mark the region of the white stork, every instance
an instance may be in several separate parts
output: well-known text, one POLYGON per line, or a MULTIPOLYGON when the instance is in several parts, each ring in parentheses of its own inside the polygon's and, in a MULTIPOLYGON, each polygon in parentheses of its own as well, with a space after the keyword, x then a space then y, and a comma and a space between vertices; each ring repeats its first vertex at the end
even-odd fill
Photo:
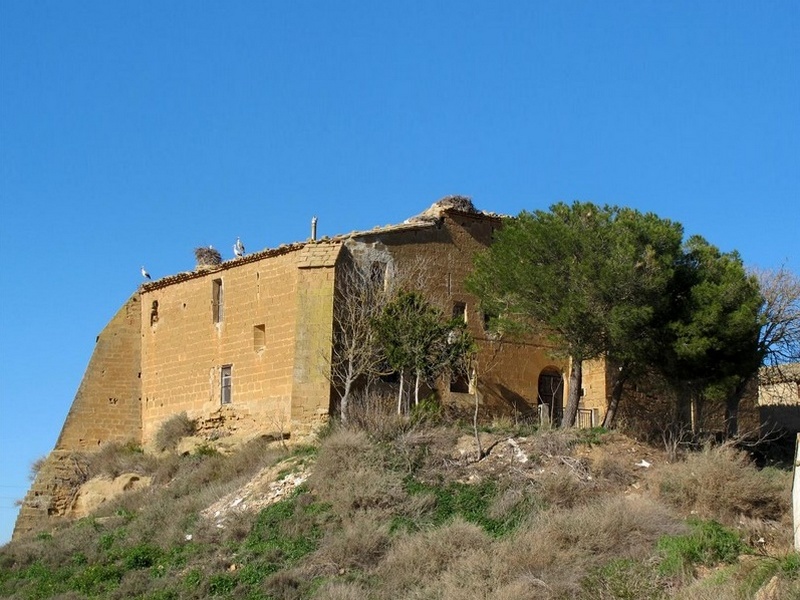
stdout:
POLYGON ((236 257, 241 258, 245 252, 245 247, 238 236, 236 242, 233 247, 234 253, 236 257))
POLYGON ((151 279, 151 277, 144 267, 145 266, 141 266, 141 273, 143 277, 149 280, 151 279))

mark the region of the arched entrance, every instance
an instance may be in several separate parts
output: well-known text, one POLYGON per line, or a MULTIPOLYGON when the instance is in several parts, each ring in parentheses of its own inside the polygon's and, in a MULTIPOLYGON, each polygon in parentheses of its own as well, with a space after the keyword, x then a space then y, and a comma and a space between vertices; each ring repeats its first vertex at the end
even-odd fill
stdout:
POLYGON ((538 380, 538 396, 540 420, 543 424, 548 423, 556 426, 560 424, 563 412, 563 391, 564 387, 562 374, 554 368, 546 368, 540 374, 538 380))

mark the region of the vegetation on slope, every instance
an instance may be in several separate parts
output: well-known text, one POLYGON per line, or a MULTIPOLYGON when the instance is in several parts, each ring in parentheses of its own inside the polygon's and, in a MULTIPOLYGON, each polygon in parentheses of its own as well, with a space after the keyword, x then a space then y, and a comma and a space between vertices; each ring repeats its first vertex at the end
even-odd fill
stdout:
POLYGON ((540 431, 497 427, 484 434, 488 457, 476 463, 472 434, 454 425, 430 425, 387 417, 381 430, 368 431, 355 427, 333 427, 314 445, 287 451, 258 439, 225 456, 206 444, 191 454, 144 454, 134 447, 110 446, 87 462, 90 476, 133 470, 154 478, 150 488, 125 493, 88 517, 34 537, 15 541, 0 550, 0 596, 27 599, 137 598, 148 600, 195 598, 310 599, 325 600, 402 598, 485 599, 572 598, 583 600, 654 598, 753 598, 758 591, 770 598, 800 597, 800 557, 790 551, 789 472, 773 468, 758 470, 740 453, 728 447, 708 448, 667 465, 665 453, 614 432, 540 431), (287 496, 256 510, 229 509, 223 516, 207 514, 207 508, 249 481, 264 468, 273 468, 277 480, 293 471, 308 472, 308 479, 287 496), (637 466, 645 456, 652 467, 637 466))

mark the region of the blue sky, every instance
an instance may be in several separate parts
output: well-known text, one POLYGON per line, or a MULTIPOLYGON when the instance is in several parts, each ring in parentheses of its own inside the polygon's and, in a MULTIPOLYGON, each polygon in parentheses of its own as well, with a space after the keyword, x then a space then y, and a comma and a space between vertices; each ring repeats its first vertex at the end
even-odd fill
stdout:
POLYGON ((193 268, 193 248, 213 244, 228 258, 237 235, 251 251, 307 238, 311 216, 318 215, 320 236, 399 222, 447 194, 468 194, 479 208, 510 214, 576 199, 629 206, 677 220, 725 250, 738 249, 749 266, 800 268, 800 3, 795 1, 617 2, 541 1, 375 2, 298 0, 291 2, 77 2, 0 0, 0 253, 5 259, 0 358, 7 371, 0 427, 0 543, 8 541, 31 462, 52 449, 101 329, 140 282, 141 264, 157 277, 193 268))

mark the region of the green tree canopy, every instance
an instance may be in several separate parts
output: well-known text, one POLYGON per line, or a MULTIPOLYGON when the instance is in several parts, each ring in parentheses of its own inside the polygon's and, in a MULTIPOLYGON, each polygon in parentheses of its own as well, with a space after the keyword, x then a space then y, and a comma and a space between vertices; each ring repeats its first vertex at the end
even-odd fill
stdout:
POLYGON ((464 363, 472 351, 473 343, 467 331, 463 319, 446 319, 442 311, 432 305, 419 292, 401 292, 386 305, 373 323, 389 367, 400 374, 401 380, 398 402, 398 413, 401 409, 405 375, 414 375, 415 402, 419 403, 419 391, 421 383, 432 383, 441 373, 464 370, 464 363))
POLYGON ((682 228, 680 224, 630 209, 575 201, 572 205, 561 203, 551 206, 549 211, 523 212, 516 218, 506 220, 491 247, 477 257, 474 271, 468 282, 469 289, 478 295, 486 311, 500 316, 496 323, 501 330, 512 331, 528 330, 547 336, 556 348, 571 358, 570 388, 563 424, 571 427, 577 414, 582 361, 605 355, 620 364, 617 380, 623 382, 639 363, 655 337, 646 334, 666 320, 665 312, 669 307, 666 294, 681 248, 682 228))

